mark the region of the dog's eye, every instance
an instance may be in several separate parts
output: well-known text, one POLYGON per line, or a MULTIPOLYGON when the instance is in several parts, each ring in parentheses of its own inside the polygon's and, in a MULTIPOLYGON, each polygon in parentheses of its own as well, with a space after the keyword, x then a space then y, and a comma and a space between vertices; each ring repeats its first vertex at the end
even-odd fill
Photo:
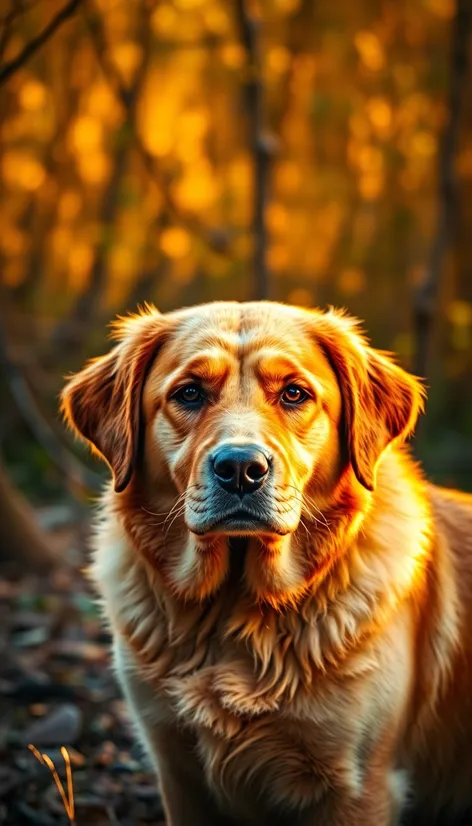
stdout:
POLYGON ((203 391, 199 385, 195 384, 189 384, 179 389, 174 395, 174 399, 181 404, 190 407, 200 407, 206 399, 203 391))
POLYGON ((283 404, 291 406, 299 405, 305 401, 309 398, 308 393, 302 388, 295 384, 291 384, 286 387, 283 392, 281 396, 281 400, 283 404))

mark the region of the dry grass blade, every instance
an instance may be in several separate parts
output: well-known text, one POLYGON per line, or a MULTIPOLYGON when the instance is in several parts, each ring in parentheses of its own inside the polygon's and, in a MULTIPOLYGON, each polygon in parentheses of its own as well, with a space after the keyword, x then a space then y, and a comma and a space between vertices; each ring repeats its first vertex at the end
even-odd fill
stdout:
POLYGON ((29 744, 28 748, 42 765, 46 766, 50 771, 62 800, 65 810, 71 826, 76 826, 75 821, 75 808, 73 782, 70 758, 68 751, 65 747, 61 747, 61 754, 64 760, 66 774, 67 794, 65 790, 54 763, 48 755, 39 751, 33 744, 29 744))
POLYGON ((71 764, 68 750, 63 745, 60 750, 65 764, 67 785, 67 795, 69 806, 68 816, 72 824, 75 819, 75 807, 73 783, 71 764))

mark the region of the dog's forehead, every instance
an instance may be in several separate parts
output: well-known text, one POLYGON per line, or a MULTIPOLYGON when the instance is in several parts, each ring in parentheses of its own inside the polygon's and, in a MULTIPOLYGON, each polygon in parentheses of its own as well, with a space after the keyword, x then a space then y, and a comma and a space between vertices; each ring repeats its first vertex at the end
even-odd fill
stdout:
POLYGON ((172 332, 163 348, 153 371, 163 377, 190 364, 200 354, 207 354, 212 359, 256 365, 271 361, 277 356, 323 378, 329 383, 335 380, 326 356, 316 341, 316 315, 304 310, 273 302, 253 302, 249 303, 217 302, 172 313, 172 332))
POLYGON ((174 319, 177 323, 167 349, 167 354, 182 363, 186 360, 193 357, 200 351, 208 349, 225 351, 230 355, 239 359, 272 349, 301 362, 311 363, 316 356, 323 360, 323 355, 316 341, 316 337, 310 329, 309 314, 296 308, 269 302, 238 303, 222 302, 186 310, 180 317, 177 313, 174 319))

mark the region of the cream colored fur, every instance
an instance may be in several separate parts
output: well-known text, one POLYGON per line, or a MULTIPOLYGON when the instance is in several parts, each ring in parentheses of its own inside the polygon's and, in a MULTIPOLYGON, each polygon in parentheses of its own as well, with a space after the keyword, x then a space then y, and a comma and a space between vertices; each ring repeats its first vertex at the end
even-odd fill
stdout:
MULTIPOLYGON (((350 551, 348 582, 338 593, 307 595, 299 609, 301 616, 269 609, 259 611, 224 587, 211 607, 182 604, 167 593, 158 577, 129 541, 107 494, 95 542, 96 550, 92 572, 117 639, 115 664, 143 738, 158 770, 165 776, 168 747, 185 732, 192 770, 213 793, 223 812, 231 812, 254 824, 273 820, 260 800, 273 804, 275 812, 285 811, 293 824, 395 824, 410 786, 417 794, 435 812, 452 797, 459 810, 470 793, 459 765, 447 771, 447 781, 436 783, 449 757, 443 753, 442 728, 449 722, 437 720, 438 709, 454 696, 457 671, 461 664, 460 641, 464 633, 459 601, 457 559, 440 534, 435 540, 428 485, 410 481, 411 462, 395 452, 385 456, 378 471, 378 487, 365 523, 350 551), (411 643, 418 621, 423 626, 421 648, 416 654, 411 643)), ((178 826, 213 823, 200 784, 196 798, 204 797, 202 819, 172 813, 180 798, 192 809, 190 789, 183 783, 171 796, 170 815, 178 826)), ((463 720, 469 735, 462 734, 464 749, 472 732, 472 720, 463 720)), ((445 505, 437 491, 433 498, 445 505)))
MULTIPOLYGON (((315 826, 397 826, 410 805, 420 808, 425 823, 433 825, 441 812, 463 813, 472 802, 472 498, 436 488, 426 482, 400 442, 417 417, 405 411, 401 434, 396 422, 397 410, 379 409, 393 401, 399 409, 409 393, 418 392, 402 372, 381 358, 371 370, 380 370, 398 396, 390 402, 373 372, 365 379, 361 362, 371 351, 344 318, 319 316, 322 329, 340 349, 335 375, 319 348, 309 354, 322 404, 316 418, 298 420, 291 437, 248 384, 244 410, 235 382, 218 419, 205 430, 163 413, 162 387, 199 348, 198 330, 214 316, 205 308, 176 316, 178 349, 164 348, 148 376, 143 393, 145 428, 143 459, 125 491, 106 490, 95 535, 92 574, 115 640, 115 665, 140 735, 156 767, 170 826, 222 826, 227 824, 315 826), (229 435, 236 439, 250 433, 269 442, 282 458, 287 504, 291 478, 307 496, 285 507, 299 509, 295 527, 282 536, 248 535, 244 558, 223 534, 200 538, 189 531, 187 511, 177 508, 202 484, 199 470, 212 443, 229 435), (385 419, 391 436, 382 442, 374 420, 363 434, 351 434, 351 463, 343 467, 342 423, 348 405, 353 427, 360 427, 359 417, 385 419), (345 397, 345 381, 372 381, 376 395, 360 383, 356 396, 345 397), (374 472, 362 451, 377 451, 374 472), (182 339, 190 339, 187 356, 182 339)), ((236 348, 237 311, 224 304, 220 316, 215 309, 215 330, 232 331, 223 347, 236 348)), ((293 329, 299 311, 268 309, 265 329, 293 329)), ((114 468, 116 446, 105 433, 94 442, 112 465, 116 479, 126 477, 126 467, 114 468)), ((305 326, 298 328, 299 358, 309 347, 305 326)), ((69 415, 83 433, 88 425, 71 404, 69 415)), ((126 334, 127 366, 130 370, 133 338, 126 334)), ((150 341, 149 318, 138 322, 150 341)), ((129 461, 122 450, 118 462, 129 461)))

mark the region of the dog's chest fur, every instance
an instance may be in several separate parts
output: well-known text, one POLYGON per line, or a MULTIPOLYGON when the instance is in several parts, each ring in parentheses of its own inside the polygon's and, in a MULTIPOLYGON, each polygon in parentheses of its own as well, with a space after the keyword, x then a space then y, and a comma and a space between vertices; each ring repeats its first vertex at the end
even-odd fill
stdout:
POLYGON ((245 800, 253 802, 260 794, 268 804, 298 807, 313 804, 330 786, 356 793, 360 785, 360 767, 354 756, 362 736, 357 726, 358 712, 354 698, 354 675, 350 678, 351 690, 344 689, 342 696, 329 674, 313 673, 309 682, 286 639, 276 645, 265 672, 244 643, 218 639, 218 628, 209 643, 205 660, 187 673, 187 658, 177 656, 175 664, 162 679, 162 687, 168 699, 169 713, 177 714, 181 721, 193 734, 209 785, 224 799, 231 801, 231 808, 245 800), (337 689, 337 702, 333 704, 333 694, 337 689))
POLYGON ((232 598, 228 592, 206 605, 175 609, 172 599, 154 603, 154 611, 146 616, 146 627, 131 633, 129 640, 141 674, 156 690, 157 715, 178 720, 193 736, 209 784, 222 799, 229 801, 232 810, 243 801, 253 802, 261 794, 268 805, 296 808, 312 805, 330 786, 355 794, 360 785, 362 766, 359 756, 366 733, 358 722, 366 714, 360 714, 358 682, 376 666, 369 646, 364 647, 361 654, 354 651, 336 664, 336 675, 326 656, 335 658, 337 632, 334 617, 325 628, 308 619, 303 625, 289 612, 285 615, 232 598))
MULTIPOLYGON (((262 797, 269 805, 297 808, 313 805, 327 787, 355 794, 361 783, 363 757, 383 718, 383 710, 404 699, 387 697, 387 687, 399 684, 388 675, 390 664, 369 643, 369 621, 374 604, 387 624, 396 603, 395 590, 348 589, 320 611, 318 592, 316 600, 284 613, 254 605, 233 583, 204 605, 176 602, 163 587, 158 572, 149 567, 130 545, 117 524, 106 524, 106 553, 97 553, 92 573, 102 593, 110 621, 132 655, 135 673, 154 689, 155 709, 146 709, 146 718, 170 722, 178 720, 194 737, 209 785, 234 808, 236 802, 262 797)), ((393 663, 399 652, 384 638, 393 663)), ((392 633, 400 644, 404 635, 392 626, 392 633)))

